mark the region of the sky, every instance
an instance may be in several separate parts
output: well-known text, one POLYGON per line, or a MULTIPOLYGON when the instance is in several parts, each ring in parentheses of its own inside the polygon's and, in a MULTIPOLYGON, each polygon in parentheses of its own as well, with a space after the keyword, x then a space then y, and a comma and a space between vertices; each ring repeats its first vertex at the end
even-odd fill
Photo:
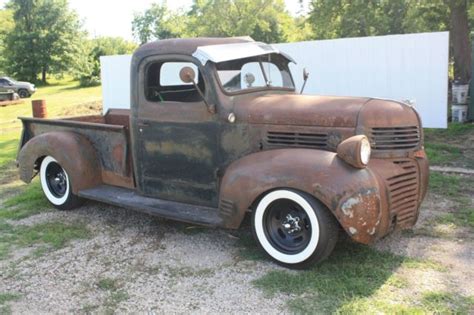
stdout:
MULTIPOLYGON (((120 36, 132 41, 131 23, 134 12, 141 12, 150 7, 151 3, 166 1, 169 8, 172 9, 188 8, 192 4, 192 0, 124 0, 69 0, 70 6, 77 11, 83 22, 85 28, 92 37, 103 36, 120 36)), ((291 14, 296 15, 300 9, 299 0, 285 0, 287 8, 291 14)), ((9 0, 0 0, 0 7, 2 7, 9 0)), ((305 7, 307 7, 309 1, 305 0, 305 7)))

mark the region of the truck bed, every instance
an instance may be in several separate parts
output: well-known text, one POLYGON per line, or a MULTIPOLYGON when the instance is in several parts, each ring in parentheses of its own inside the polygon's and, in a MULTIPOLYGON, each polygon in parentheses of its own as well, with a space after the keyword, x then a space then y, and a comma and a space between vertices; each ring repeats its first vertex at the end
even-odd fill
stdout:
POLYGON ((83 116, 60 119, 51 119, 20 117, 23 124, 23 130, 20 145, 20 149, 32 138, 41 134, 54 131, 67 131, 76 133, 81 135, 91 142, 99 157, 102 170, 102 179, 104 184, 131 188, 135 187, 134 185, 129 130, 130 111, 121 109, 110 110, 104 115, 97 115, 83 116))

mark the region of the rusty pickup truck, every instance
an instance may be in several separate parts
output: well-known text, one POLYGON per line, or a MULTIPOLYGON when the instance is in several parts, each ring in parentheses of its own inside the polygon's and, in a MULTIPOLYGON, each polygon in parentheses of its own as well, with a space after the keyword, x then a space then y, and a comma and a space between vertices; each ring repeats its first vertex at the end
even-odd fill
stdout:
POLYGON ((356 242, 370 244, 396 229, 409 228, 417 221, 420 205, 426 193, 429 168, 423 145, 423 132, 419 115, 412 107, 400 102, 382 99, 301 95, 297 90, 289 68, 292 58, 270 45, 243 38, 197 38, 161 40, 143 45, 133 54, 131 69, 131 109, 111 109, 104 115, 86 116, 62 119, 22 118, 23 131, 17 160, 22 181, 29 183, 38 172, 45 196, 57 209, 74 209, 88 199, 128 208, 170 219, 209 226, 238 229, 247 214, 251 216, 251 226, 258 245, 276 262, 290 268, 304 268, 325 259, 334 248, 339 231, 343 230, 356 242))

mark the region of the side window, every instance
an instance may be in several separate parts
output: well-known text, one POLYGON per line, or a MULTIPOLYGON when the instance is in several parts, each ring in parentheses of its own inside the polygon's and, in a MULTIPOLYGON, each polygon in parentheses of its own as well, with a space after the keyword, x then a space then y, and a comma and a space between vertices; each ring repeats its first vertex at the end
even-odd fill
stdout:
POLYGON ((7 82, 5 79, 0 79, 0 86, 5 86, 7 82))
POLYGON ((266 76, 269 81, 271 86, 276 87, 282 87, 284 86, 283 82, 282 73, 281 72, 275 64, 270 62, 262 62, 262 65, 265 72, 266 76))
MULTIPOLYGON (((171 86, 188 85, 193 86, 193 83, 186 83, 182 82, 179 76, 180 70, 185 67, 190 67, 198 74, 198 68, 195 64, 188 62, 166 62, 162 64, 160 72, 160 86, 171 86)), ((199 77, 195 79, 199 80, 199 77)))
POLYGON ((198 102, 202 101, 201 96, 192 83, 186 83, 182 82, 179 76, 180 70, 184 67, 190 67, 196 72, 196 82, 199 88, 204 92, 205 88, 201 73, 196 65, 190 62, 170 61, 160 61, 158 62, 153 62, 147 66, 146 74, 145 95, 148 101, 157 102, 163 102, 167 101, 176 102, 198 102))

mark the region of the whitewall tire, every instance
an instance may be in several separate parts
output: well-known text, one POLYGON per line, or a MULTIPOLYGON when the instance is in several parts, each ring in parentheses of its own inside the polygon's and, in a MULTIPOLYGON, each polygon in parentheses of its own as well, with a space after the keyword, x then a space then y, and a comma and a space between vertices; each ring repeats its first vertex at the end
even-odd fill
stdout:
POLYGON ((267 193, 258 203, 252 214, 252 227, 253 233, 260 247, 273 259, 280 264, 292 268, 301 269, 325 259, 333 249, 337 240, 338 231, 338 225, 329 210, 311 196, 301 192, 289 189, 279 189, 267 193))
POLYGON ((61 210, 67 210, 75 208, 81 205, 84 201, 74 194, 73 195, 70 179, 66 171, 58 162, 58 161, 51 156, 47 156, 41 161, 40 172, 40 179, 43 192, 45 196, 52 205, 61 210))

